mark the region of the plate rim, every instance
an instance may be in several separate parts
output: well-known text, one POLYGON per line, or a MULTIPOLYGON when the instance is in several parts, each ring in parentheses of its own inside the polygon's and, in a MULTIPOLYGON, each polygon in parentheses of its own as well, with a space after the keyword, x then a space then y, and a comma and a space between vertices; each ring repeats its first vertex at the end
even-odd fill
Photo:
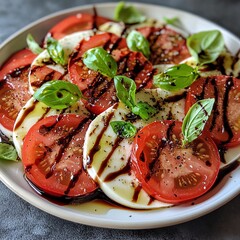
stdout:
MULTIPOLYGON (((41 22, 45 21, 58 16, 79 10, 81 11, 85 9, 89 9, 95 7, 111 7, 116 6, 118 2, 105 2, 103 3, 98 3, 86 4, 68 8, 66 9, 60 10, 46 15, 30 23, 11 34, 1 43, 0 44, 0 49, 5 45, 12 40, 21 33, 30 28, 41 22)), ((227 29, 216 23, 215 22, 194 13, 189 12, 181 9, 179 9, 172 7, 155 4, 149 3, 132 2, 130 1, 126 4, 131 4, 140 7, 145 7, 143 6, 152 7, 158 7, 171 11, 175 11, 184 14, 186 14, 195 18, 197 18, 203 21, 209 22, 211 24, 216 26, 233 37, 234 39, 235 40, 240 41, 240 38, 235 34, 231 32, 227 29)))
MULTIPOLYGON (((231 200, 239 194, 240 194, 240 186, 233 189, 227 195, 222 198, 222 201, 217 204, 210 203, 203 211, 195 211, 194 216, 187 215, 183 218, 171 219, 164 223, 147 221, 131 222, 127 222, 126 226, 126 220, 118 221, 120 220, 112 220, 99 218, 96 219, 97 215, 93 216, 84 215, 84 219, 81 218, 82 214, 76 213, 72 213, 74 218, 65 215, 64 213, 70 210, 62 207, 60 212, 59 210, 59 206, 50 202, 38 195, 33 191, 29 191, 20 186, 12 179, 6 175, 0 165, 0 180, 12 191, 21 198, 32 205, 52 215, 72 222, 99 227, 121 229, 145 229, 169 226, 189 221, 207 214, 222 206, 231 200)), ((106 2, 104 3, 96 3, 77 6, 57 11, 42 17, 25 26, 9 36, 0 45, 0 51, 6 45, 27 30, 43 22, 65 14, 71 14, 71 12, 79 11, 84 12, 85 10, 89 10, 95 6, 96 8, 101 7, 113 7, 117 5, 117 2, 106 2)), ((160 8, 163 10, 178 12, 184 15, 187 15, 215 26, 226 33, 233 38, 233 40, 240 43, 240 39, 234 34, 217 24, 207 19, 192 13, 179 9, 160 5, 154 4, 131 2, 127 2, 127 4, 131 4, 137 7, 146 7, 151 8, 155 7, 160 8)), ((238 173, 240 170, 238 167, 238 173)))

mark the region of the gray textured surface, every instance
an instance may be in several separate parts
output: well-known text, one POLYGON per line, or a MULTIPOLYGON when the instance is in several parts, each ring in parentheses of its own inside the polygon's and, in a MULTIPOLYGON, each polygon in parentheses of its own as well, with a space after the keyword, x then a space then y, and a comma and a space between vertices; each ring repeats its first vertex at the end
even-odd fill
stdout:
MULTIPOLYGON (((0 239, 80 239, 184 239, 240 239, 240 195, 221 208, 201 218, 186 223, 160 229, 131 231, 105 229, 86 226, 69 222, 50 215, 37 209, 21 199, 8 189, 0 182, 0 239)), ((41 17, 59 10, 68 8, 84 4, 88 4, 103 1, 61 0, 0 0, 0 42, 22 27, 41 17)), ((239 26, 240 18, 240 1, 236 0, 200 0, 174 0, 162 1, 153 0, 145 2, 174 7, 194 13, 211 20, 223 26, 238 36, 240 36, 240 30, 239 26)))

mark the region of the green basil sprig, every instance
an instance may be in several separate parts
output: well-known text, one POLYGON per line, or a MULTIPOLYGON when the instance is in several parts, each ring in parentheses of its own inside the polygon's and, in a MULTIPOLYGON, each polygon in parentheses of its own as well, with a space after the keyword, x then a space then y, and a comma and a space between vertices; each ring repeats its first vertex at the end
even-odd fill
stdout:
POLYGON ((40 54, 44 49, 39 46, 39 45, 35 40, 31 34, 29 34, 28 33, 27 38, 26 40, 29 48, 34 54, 40 54))
POLYGON ((224 39, 220 31, 216 30, 212 30, 210 31, 205 31, 197 33, 194 34, 187 38, 187 46, 190 52, 193 57, 198 63, 202 65, 205 64, 210 63, 216 60, 217 58, 223 50, 224 48, 224 39))
POLYGON ((121 21, 128 24, 131 24, 143 22, 146 18, 142 13, 137 10, 134 6, 130 5, 126 6, 124 2, 119 2, 115 9, 114 14, 114 19, 117 21, 121 21))
POLYGON ((114 82, 116 90, 117 96, 125 105, 131 108, 133 108, 136 104, 135 93, 136 95, 136 86, 135 82, 131 79, 127 77, 123 76, 115 76, 114 78, 114 82))
POLYGON ((90 49, 84 53, 83 57, 83 61, 86 66, 91 69, 99 72, 104 75, 112 78, 116 75, 117 71, 117 63, 109 53, 101 47, 98 47, 90 49))
POLYGON ((67 64, 67 60, 65 56, 65 54, 63 48, 59 42, 59 41, 51 37, 48 37, 47 40, 47 50, 52 60, 56 63, 64 66, 65 65, 67 64))
POLYGON ((133 113, 139 116, 144 120, 147 120, 157 112, 157 110, 156 109, 145 102, 136 102, 136 96, 135 98, 136 90, 136 86, 135 82, 131 79, 125 76, 115 76, 114 78, 114 82, 116 90, 117 96, 119 99, 121 101, 128 107, 131 109, 132 113, 133 113))
POLYGON ((163 20, 168 24, 176 27, 180 27, 181 25, 180 19, 177 17, 170 18, 166 17, 163 17, 163 20))
POLYGON ((122 138, 130 138, 135 136, 137 132, 137 128, 132 124, 130 122, 120 121, 111 121, 110 124, 113 130, 116 134, 122 138))
POLYGON ((10 144, 5 143, 1 142, 0 145, 0 160, 15 161, 17 161, 18 157, 17 153, 14 147, 10 144))
POLYGON ((169 68, 164 72, 156 75, 154 77, 153 82, 155 86, 163 89, 169 91, 174 91, 178 90, 183 89, 189 86, 197 79, 199 75, 198 70, 197 68, 191 68, 193 67, 186 65, 188 64, 182 64, 174 66, 173 66, 169 68))
POLYGON ((140 102, 137 103, 132 109, 132 113, 133 113, 139 116, 144 120, 147 120, 155 114, 157 113, 157 112, 156 108, 153 107, 148 104, 148 103, 140 101, 140 102))
POLYGON ((202 132, 207 121, 211 113, 215 100, 214 98, 210 99, 204 99, 197 102, 190 108, 184 119, 182 126, 182 132, 184 137, 183 142, 184 145, 191 142, 197 138, 201 133, 202 132))
POLYGON ((177 17, 170 18, 166 17, 163 17, 163 19, 167 24, 174 25, 178 20, 179 22, 179 18, 177 17))
POLYGON ((150 49, 148 40, 139 32, 135 30, 132 30, 128 35, 126 39, 128 47, 133 51, 135 51, 142 52, 148 59, 150 55, 150 49))
POLYGON ((44 103, 48 106, 55 109, 63 109, 68 107, 78 101, 82 96, 82 94, 77 85, 61 80, 54 80, 47 82, 40 87, 34 94, 33 97, 39 101, 44 103))

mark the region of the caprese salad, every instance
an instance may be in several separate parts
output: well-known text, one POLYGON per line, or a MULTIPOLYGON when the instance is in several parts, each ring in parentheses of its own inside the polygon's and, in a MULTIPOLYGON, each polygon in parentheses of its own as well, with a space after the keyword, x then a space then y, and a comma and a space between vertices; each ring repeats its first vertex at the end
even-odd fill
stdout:
POLYGON ((39 193, 59 200, 80 201, 88 201, 103 194, 116 203, 127 207, 139 209, 150 209, 170 206, 188 201, 203 195, 211 189, 217 179, 220 168, 228 164, 224 158, 224 153, 229 149, 240 145, 240 54, 234 55, 226 48, 221 32, 215 29, 192 34, 183 31, 178 18, 158 20, 147 18, 133 6, 120 2, 115 10, 114 19, 108 19, 98 15, 94 8, 94 14, 82 13, 67 17, 51 28, 40 44, 36 42, 30 32, 26 39, 28 47, 13 54, 0 68, 0 126, 2 142, 0 144, 0 160, 22 161, 26 180, 39 193))

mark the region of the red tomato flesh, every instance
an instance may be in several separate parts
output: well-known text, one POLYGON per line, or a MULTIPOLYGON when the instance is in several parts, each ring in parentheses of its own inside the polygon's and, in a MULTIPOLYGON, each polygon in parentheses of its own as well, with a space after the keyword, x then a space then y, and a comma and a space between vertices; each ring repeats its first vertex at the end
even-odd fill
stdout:
POLYGON ((22 151, 22 160, 25 170, 26 177, 39 189, 49 196, 59 197, 76 198, 88 196, 95 192, 97 185, 84 169, 83 166, 83 144, 86 131, 91 121, 87 118, 73 114, 66 114, 47 117, 41 120, 31 127, 24 140, 22 151))
POLYGON ((169 121, 151 123, 139 131, 135 138, 131 157, 132 163, 132 169, 145 191, 158 200, 170 203, 179 203, 201 196, 209 190, 215 181, 220 168, 220 158, 217 147, 210 137, 204 134, 184 148, 182 145, 182 140, 181 129, 182 123, 169 120, 169 121))
POLYGON ((165 27, 161 28, 151 27, 143 27, 143 28, 136 29, 143 34, 147 39, 149 41, 151 53, 150 57, 150 61, 155 65, 160 64, 176 64, 191 56, 186 45, 186 39, 180 34, 171 29, 165 27))
POLYGON ((86 50, 96 47, 103 47, 106 51, 110 52, 112 56, 116 61, 118 65, 117 75, 124 75, 133 79, 136 83, 138 89, 145 87, 149 89, 152 85, 152 79, 154 71, 152 64, 139 52, 133 52, 128 49, 126 44, 126 40, 110 33, 104 33, 93 36, 89 40, 85 40, 80 43, 79 47, 69 60, 69 74, 72 82, 79 86, 87 100, 86 102, 86 106, 93 114, 99 114, 114 104, 117 100, 114 84, 112 78, 104 76, 98 72, 91 70, 84 65, 82 57, 86 50))
POLYGON ((81 31, 94 29, 94 28, 98 29, 99 26, 111 20, 108 19, 103 17, 85 13, 78 13, 80 14, 73 15, 66 18, 61 21, 54 26, 49 30, 49 34, 54 38, 56 39, 60 39, 67 35, 68 35, 75 32, 81 31))
POLYGON ((197 101, 201 99, 211 98, 215 98, 215 104, 211 115, 205 127, 206 131, 210 132, 211 136, 217 144, 223 145, 226 147, 232 147, 236 146, 240 144, 240 83, 239 79, 228 76, 213 76, 205 78, 200 78, 193 83, 189 89, 186 100, 186 113, 192 105, 197 101))
POLYGON ((30 65, 36 56, 31 51, 27 49, 23 49, 11 56, 9 60, 1 67, 0 74, 0 124, 7 129, 11 131, 13 130, 14 123, 18 113, 25 104, 30 97, 31 96, 28 91, 28 76, 30 65))
POLYGON ((51 68, 46 65, 42 65, 38 66, 36 65, 32 65, 30 70, 29 77, 29 82, 32 88, 36 90, 37 89, 41 87, 44 83, 53 80, 65 80, 66 76, 60 72, 51 68))
POLYGON ((99 47, 103 47, 105 50, 110 51, 110 45, 111 47, 114 43, 118 42, 117 46, 112 50, 112 54, 114 54, 116 50, 119 54, 119 49, 122 49, 127 47, 125 39, 121 38, 114 34, 108 33, 102 33, 104 34, 100 34, 92 36, 89 40, 82 40, 79 46, 76 50, 76 53, 71 56, 69 61, 69 65, 68 67, 71 81, 79 86, 79 88, 83 91, 88 88, 89 85, 93 82, 95 78, 98 74, 98 72, 90 70, 84 65, 82 57, 84 53, 88 50, 92 48, 99 47))
POLYGON ((0 81, 1 81, 9 74, 13 73, 15 70, 20 69, 26 66, 30 65, 37 55, 33 54, 29 49, 23 49, 13 54, 0 68, 0 81))

